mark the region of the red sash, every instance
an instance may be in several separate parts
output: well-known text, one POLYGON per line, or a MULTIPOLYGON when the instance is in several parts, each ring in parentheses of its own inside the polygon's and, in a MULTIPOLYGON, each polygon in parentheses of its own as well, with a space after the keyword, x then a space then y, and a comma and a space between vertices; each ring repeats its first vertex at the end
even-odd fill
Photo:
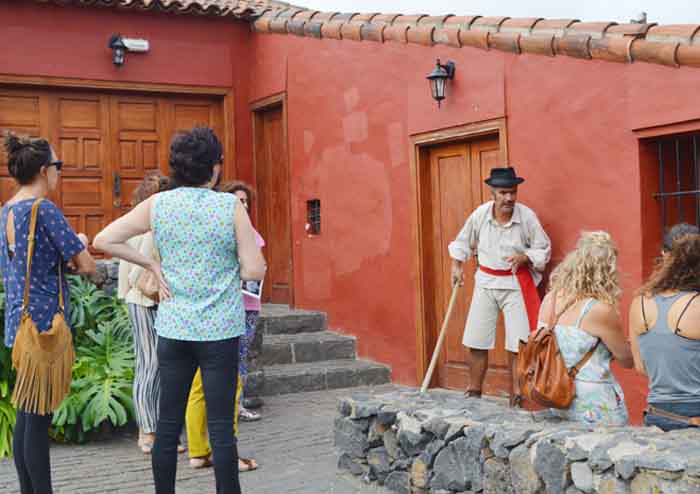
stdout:
MULTIPOLYGON (((517 279, 523 296, 531 332, 536 331, 540 305, 541 301, 532 275, 529 269, 521 265, 515 275, 517 279)), ((480 265, 479 269, 488 274, 495 276, 510 276, 513 274, 511 270, 496 270, 480 265)))

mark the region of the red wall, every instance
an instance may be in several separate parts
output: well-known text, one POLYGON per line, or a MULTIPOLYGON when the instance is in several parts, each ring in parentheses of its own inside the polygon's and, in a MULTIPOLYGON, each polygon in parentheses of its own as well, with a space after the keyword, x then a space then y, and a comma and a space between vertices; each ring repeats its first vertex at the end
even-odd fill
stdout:
MULTIPOLYGON (((10 1, 0 0, 0 75, 46 76, 132 83, 147 83, 234 88, 235 108, 246 108, 248 76, 246 60, 249 56, 250 29, 247 23, 212 17, 151 12, 119 11, 111 8, 63 7, 26 0, 10 1), (107 47, 109 39, 116 32, 125 36, 150 40, 150 52, 145 54, 126 53, 126 64, 119 68, 112 64, 111 50, 107 47)), ((248 116, 243 112, 236 113, 242 120, 235 122, 237 146, 246 157, 249 153, 248 116)), ((244 158, 243 163, 249 162, 249 158, 244 158)))
MULTIPOLYGON (((642 230, 639 143, 632 129, 700 118, 700 103, 691 91, 700 71, 637 64, 633 65, 488 52, 474 49, 309 39, 289 35, 254 34, 250 101, 287 91, 289 148, 291 176, 296 305, 328 311, 331 327, 358 336, 360 355, 390 364, 396 382, 416 385, 415 297, 417 280, 411 234, 411 182, 409 161, 410 135, 506 116, 510 162, 527 178, 519 199, 536 210, 553 241, 553 265, 573 246, 581 229, 605 229, 613 235, 619 246, 624 295, 621 310, 625 319, 629 301, 642 276, 642 230), (441 110, 431 100, 425 76, 432 68, 436 57, 455 60, 458 71, 441 110), (306 199, 321 198, 323 235, 312 239, 304 234, 306 199)), ((644 380, 631 371, 620 372, 630 407, 639 415, 646 390, 644 380)))

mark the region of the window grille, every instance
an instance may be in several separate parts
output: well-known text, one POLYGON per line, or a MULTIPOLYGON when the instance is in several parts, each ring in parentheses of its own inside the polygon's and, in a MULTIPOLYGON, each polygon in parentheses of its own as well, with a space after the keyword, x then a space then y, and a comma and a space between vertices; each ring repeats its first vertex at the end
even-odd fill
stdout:
POLYGON ((660 201, 662 229, 662 234, 670 227, 677 223, 684 222, 700 226, 700 174, 698 158, 698 142, 700 134, 690 134, 688 135, 678 135, 657 140, 657 147, 659 182, 659 192, 654 194, 654 198, 660 201))
POLYGON ((321 204, 319 199, 313 199, 307 201, 307 233, 313 235, 319 235, 321 232, 321 204))

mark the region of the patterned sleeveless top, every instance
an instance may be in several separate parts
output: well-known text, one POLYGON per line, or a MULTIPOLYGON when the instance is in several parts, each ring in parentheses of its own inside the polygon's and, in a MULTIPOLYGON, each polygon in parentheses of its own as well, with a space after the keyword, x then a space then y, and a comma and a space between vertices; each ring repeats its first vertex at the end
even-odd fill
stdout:
MULTIPOLYGON (((628 414, 622 389, 609 368, 613 356, 609 349, 601 342, 589 360, 581 369, 575 378, 576 397, 568 410, 556 410, 556 414, 566 419, 580 422, 593 426, 619 426, 628 424, 628 414)), ((554 330, 561 353, 567 367, 570 368, 577 364, 596 343, 599 339, 582 330, 580 325, 586 315, 597 301, 589 298, 585 303, 579 316, 574 325, 557 324, 554 330)))
POLYGON ((245 323, 237 245, 234 228, 233 215, 239 201, 233 194, 221 193, 202 188, 183 187, 158 194, 153 204, 151 224, 156 246, 160 255, 163 273, 171 291, 171 298, 159 304, 155 328, 158 335, 166 338, 190 341, 215 341, 237 337, 244 333, 245 323))

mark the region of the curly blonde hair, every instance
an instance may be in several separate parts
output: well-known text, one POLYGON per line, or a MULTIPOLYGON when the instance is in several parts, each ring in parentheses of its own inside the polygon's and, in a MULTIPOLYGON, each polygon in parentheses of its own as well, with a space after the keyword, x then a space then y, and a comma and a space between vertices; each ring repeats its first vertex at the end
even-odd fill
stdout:
POLYGON ((587 298, 592 298, 616 306, 621 293, 617 265, 618 250, 609 233, 602 231, 583 232, 577 242, 575 250, 569 253, 561 263, 555 268, 550 277, 550 291, 554 292, 565 301, 564 307, 587 298))

